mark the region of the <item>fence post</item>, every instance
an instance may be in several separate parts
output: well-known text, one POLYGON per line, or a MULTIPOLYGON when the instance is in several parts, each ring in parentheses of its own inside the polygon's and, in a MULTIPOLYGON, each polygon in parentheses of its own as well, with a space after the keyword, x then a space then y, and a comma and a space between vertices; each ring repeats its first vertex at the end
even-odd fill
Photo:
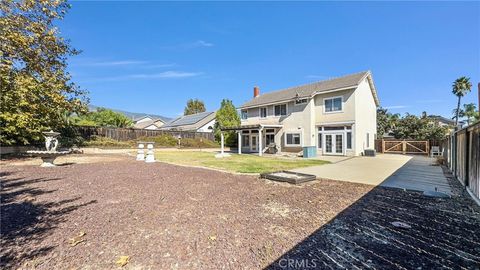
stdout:
POLYGON ((402 142, 402 154, 406 154, 406 142, 404 139, 402 142))
POLYGON ((384 153, 385 149, 385 141, 386 140, 382 139, 382 151, 380 152, 384 153))
POLYGON ((468 187, 469 185, 469 162, 470 144, 470 135, 467 128, 465 131, 465 155, 464 153, 465 162, 464 166, 465 166, 465 174, 464 178, 465 186, 468 187))
POLYGON ((428 139, 426 142, 426 150, 427 158, 429 156, 429 152, 430 144, 428 139))

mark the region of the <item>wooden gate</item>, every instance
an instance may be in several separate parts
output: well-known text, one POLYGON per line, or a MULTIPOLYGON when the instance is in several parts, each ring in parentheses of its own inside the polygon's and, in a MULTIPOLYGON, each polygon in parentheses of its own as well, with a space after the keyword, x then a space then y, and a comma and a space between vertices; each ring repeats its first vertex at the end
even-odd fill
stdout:
POLYGON ((388 153, 411 154, 424 154, 429 155, 429 140, 424 141, 414 140, 382 140, 382 153, 388 153))

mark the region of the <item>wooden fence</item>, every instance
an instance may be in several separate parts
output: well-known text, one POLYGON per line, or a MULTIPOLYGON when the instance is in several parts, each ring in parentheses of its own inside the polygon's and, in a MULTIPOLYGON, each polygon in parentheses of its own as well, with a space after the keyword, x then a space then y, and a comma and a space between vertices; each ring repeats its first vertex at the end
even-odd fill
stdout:
POLYGON ((430 142, 427 140, 396 140, 390 139, 392 140, 375 140, 375 148, 377 152, 386 153, 409 154, 423 154, 428 155, 430 148, 430 142))
POLYGON ((443 143, 442 146, 444 158, 449 168, 455 176, 467 189, 474 197, 480 199, 480 122, 452 133, 443 143))
POLYGON ((157 130, 138 129, 128 128, 119 128, 97 127, 80 126, 76 128, 79 135, 87 139, 94 135, 104 137, 110 138, 118 141, 122 141, 135 140, 144 137, 151 137, 165 135, 169 135, 173 136, 177 138, 179 137, 183 139, 188 138, 202 138, 212 140, 214 140, 214 134, 211 132, 203 132, 181 131, 157 130))

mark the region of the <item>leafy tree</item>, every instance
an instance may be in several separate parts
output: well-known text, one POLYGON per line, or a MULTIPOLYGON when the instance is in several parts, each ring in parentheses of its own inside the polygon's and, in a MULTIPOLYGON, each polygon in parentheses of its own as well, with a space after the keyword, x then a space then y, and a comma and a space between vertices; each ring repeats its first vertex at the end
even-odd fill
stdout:
POLYGON ((187 104, 184 110, 184 115, 188 115, 195 114, 203 112, 207 111, 206 110, 204 103, 204 102, 198 99, 191 99, 187 101, 187 104))
POLYGON ((393 131, 397 124, 400 118, 400 114, 392 114, 388 112, 388 110, 381 107, 377 109, 377 133, 379 137, 382 137, 385 133, 389 133, 393 131))
POLYGON ((475 122, 479 120, 479 112, 478 112, 474 103, 467 103, 469 104, 464 104, 463 107, 464 107, 462 111, 463 111, 461 117, 466 117, 467 119, 467 123, 469 126, 471 122, 475 122))
POLYGON ((0 5, 0 101, 2 105, 0 113, 0 143, 8 145, 15 144, 27 144, 41 139, 41 131, 48 129, 57 129, 62 127, 65 123, 62 116, 65 111, 72 112, 86 112, 85 104, 87 100, 84 92, 71 82, 71 75, 66 71, 67 63, 67 57, 78 54, 60 34, 54 23, 63 18, 69 8, 68 4, 62 0, 44 0, 40 1, 28 0, 1 0, 0 5))
MULTIPOLYGON (((240 119, 236 109, 232 101, 227 99, 223 99, 221 103, 220 109, 216 113, 216 121, 214 129, 216 141, 220 141, 220 127, 231 127, 240 126, 240 119)), ((231 131, 229 132, 224 132, 225 140, 225 144, 228 146, 232 146, 236 144, 236 139, 235 132, 231 131)))
POLYGON ((457 127, 459 118, 461 97, 465 96, 467 93, 471 91, 472 83, 471 85, 470 78, 465 77, 461 77, 454 81, 454 82, 452 86, 452 93, 458 97, 458 101, 456 110, 455 123, 455 127, 456 125, 457 127))
POLYGON ((397 124, 393 129, 393 134, 396 139, 405 139, 428 140, 439 140, 443 139, 446 135, 448 131, 447 127, 443 127, 439 125, 437 125, 427 117, 419 117, 407 113, 404 117, 399 119, 397 124))
POLYGON ((379 137, 381 137, 386 133, 389 131, 388 122, 388 110, 381 107, 380 106, 377 110, 377 133, 379 137))
POLYGON ((122 114, 108 109, 102 108, 97 108, 97 111, 87 113, 78 117, 74 117, 73 121, 75 125, 88 126, 116 127, 121 128, 131 127, 133 123, 129 118, 122 114))

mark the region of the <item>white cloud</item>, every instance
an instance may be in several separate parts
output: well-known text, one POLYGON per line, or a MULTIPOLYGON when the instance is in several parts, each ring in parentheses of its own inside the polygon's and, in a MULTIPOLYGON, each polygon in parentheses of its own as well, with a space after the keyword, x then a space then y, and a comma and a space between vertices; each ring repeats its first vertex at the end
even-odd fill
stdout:
POLYGON ((386 106, 382 108, 389 109, 400 109, 407 108, 410 106, 404 105, 394 105, 390 106, 386 106))
POLYGON ((137 65, 149 63, 145 61, 131 60, 121 60, 119 61, 105 61, 97 62, 85 63, 85 65, 92 66, 120 66, 137 65))
POLYGON ((190 44, 190 46, 195 47, 211 47, 215 45, 212 43, 201 40, 198 40, 190 44))
POLYGON ((197 72, 192 72, 172 71, 165 71, 165 72, 150 74, 138 74, 130 75, 131 78, 138 78, 142 79, 155 78, 178 78, 193 77, 201 75, 203 73, 197 72))
POLYGON ((155 73, 133 74, 129 74, 121 76, 110 77, 96 78, 89 80, 85 80, 88 82, 105 82, 120 81, 140 79, 174 79, 194 77, 199 76, 203 74, 202 72, 194 72, 174 71, 164 71, 166 72, 155 73))
POLYGON ((202 40, 197 40, 192 42, 174 45, 170 45, 158 47, 161 49, 174 50, 179 49, 183 49, 183 50, 187 49, 191 49, 205 47, 213 47, 214 45, 213 43, 202 40))

